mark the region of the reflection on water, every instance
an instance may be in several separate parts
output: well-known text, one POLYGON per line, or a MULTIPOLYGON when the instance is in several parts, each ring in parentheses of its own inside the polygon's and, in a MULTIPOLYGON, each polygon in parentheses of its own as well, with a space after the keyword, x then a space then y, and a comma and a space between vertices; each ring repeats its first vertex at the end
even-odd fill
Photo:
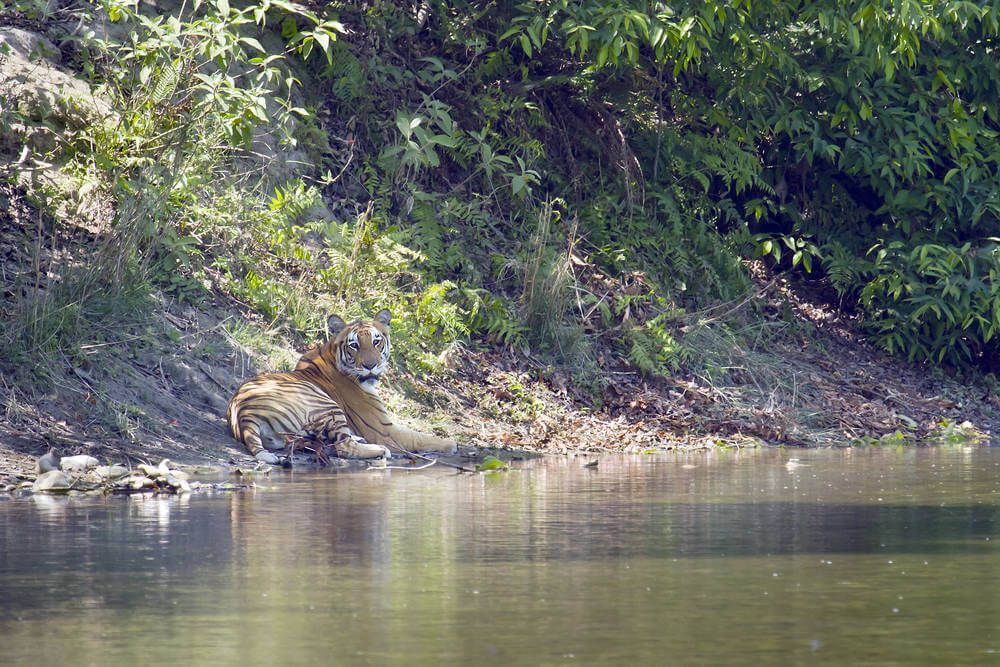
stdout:
POLYGON ((385 472, 350 475, 281 474, 254 492, 213 496, 101 499, 44 497, 0 501, 0 663, 47 664, 478 664, 738 664, 765 663, 992 664, 1000 662, 1000 449, 944 449, 714 452, 603 459, 594 471, 569 458, 531 462, 496 476, 385 472))

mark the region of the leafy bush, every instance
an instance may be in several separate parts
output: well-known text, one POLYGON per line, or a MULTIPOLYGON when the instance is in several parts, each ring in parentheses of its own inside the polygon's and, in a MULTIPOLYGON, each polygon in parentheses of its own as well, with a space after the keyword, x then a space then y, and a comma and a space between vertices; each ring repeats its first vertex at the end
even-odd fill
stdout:
POLYGON ((149 280, 189 299, 214 276, 256 310, 302 333, 319 333, 324 310, 348 307, 347 315, 362 315, 385 305, 395 309, 405 363, 435 368, 443 350, 470 332, 586 368, 598 322, 616 334, 619 356, 648 374, 668 374, 701 362, 666 312, 743 299, 750 287, 746 260, 761 256, 773 267, 827 279, 859 313, 879 344, 911 358, 964 364, 996 356, 1000 153, 1000 70, 997 53, 1000 10, 995 4, 921 0, 793 3, 783 0, 749 3, 548 0, 492 4, 455 0, 430 3, 318 4, 197 2, 170 16, 139 11, 131 3, 105 0, 104 15, 134 29, 123 43, 92 42, 88 47, 94 74, 114 95, 119 126, 88 128, 68 137, 58 155, 114 202, 118 257, 107 252, 103 272, 119 285, 149 280), (315 164, 301 177, 270 184, 252 169, 246 149, 267 142, 293 146, 298 140, 315 164), (596 276, 644 275, 644 289, 611 302, 591 293, 573 258, 596 276), (335 222, 313 210, 334 201, 335 222))
POLYGON ((995 101, 1000 90, 1000 70, 995 45, 1000 25, 1000 8, 993 4, 907 0, 890 4, 868 0, 856 3, 818 2, 806 6, 780 1, 760 3, 686 2, 672 4, 559 1, 517 4, 499 44, 535 76, 575 61, 578 74, 593 84, 584 94, 619 105, 616 120, 635 131, 630 145, 642 151, 643 110, 654 114, 655 152, 638 161, 647 179, 663 173, 664 159, 686 142, 699 149, 676 160, 667 174, 682 187, 668 196, 689 229, 695 228, 689 216, 701 207, 692 196, 699 188, 718 200, 706 219, 719 230, 740 227, 757 234, 757 252, 784 266, 811 269, 817 259, 844 295, 855 296, 879 343, 913 358, 961 363, 982 358, 994 337, 995 292, 988 286, 997 268, 991 237, 1000 226, 998 113, 995 101), (614 91, 623 87, 645 103, 631 108, 614 91), (663 142, 668 135, 681 136, 682 142, 663 142))
POLYGON ((860 300, 869 313, 877 338, 889 351, 907 354, 912 359, 917 358, 963 364, 996 354, 1000 349, 994 340, 1000 330, 1000 240, 995 238, 978 247, 969 242, 959 246, 925 243, 911 248, 896 240, 876 249, 873 275, 861 292, 860 300))

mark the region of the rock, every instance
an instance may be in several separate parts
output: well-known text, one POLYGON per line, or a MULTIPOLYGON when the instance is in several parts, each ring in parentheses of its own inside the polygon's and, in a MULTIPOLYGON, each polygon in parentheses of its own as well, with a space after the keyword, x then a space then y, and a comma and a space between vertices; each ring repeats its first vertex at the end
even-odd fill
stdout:
POLYGON ((103 488, 105 481, 96 476, 93 470, 81 475, 71 474, 72 484, 74 490, 86 491, 103 488))
POLYGON ((153 489, 156 485, 154 480, 144 476, 136 476, 128 479, 129 487, 133 490, 153 489))
POLYGON ((43 58, 58 63, 61 57, 60 51, 53 43, 43 36, 23 29, 11 26, 2 26, 0 30, 0 53, 12 53, 28 61, 33 61, 43 58))
POLYGON ((148 477, 155 479, 165 475, 164 474, 160 467, 149 464, 141 463, 136 466, 138 470, 148 477))
POLYGON ((173 475, 168 475, 165 479, 165 483, 175 491, 181 493, 189 493, 191 490, 191 486, 186 480, 177 478, 173 475))
POLYGON ((56 454, 54 448, 50 448, 48 452, 37 460, 36 466, 38 474, 40 474, 59 469, 60 460, 56 454))
POLYGON ((100 481, 113 481, 129 474, 129 469, 120 465, 112 465, 110 466, 99 466, 92 471, 100 481))
POLYGON ((70 477, 63 472, 58 470, 54 470, 41 474, 34 482, 31 488, 34 493, 66 493, 71 489, 72 481, 70 477))
POLYGON ((59 462, 59 467, 62 471, 75 472, 84 472, 90 469, 95 468, 100 465, 99 460, 89 455, 79 455, 75 456, 62 457, 59 462))
POLYGON ((4 132, 0 133, 0 162, 11 165, 19 185, 32 193, 44 188, 46 200, 55 219, 69 218, 92 221, 108 207, 99 188, 83 188, 81 178, 93 181, 97 178, 63 170, 48 157, 56 152, 65 130, 86 130, 103 126, 114 127, 117 117, 112 105, 86 82, 51 60, 60 52, 42 36, 12 27, 3 27, 0 34, 0 96, 11 120, 4 123, 4 132))
POLYGON ((95 94, 86 82, 48 61, 33 62, 29 59, 33 53, 52 45, 42 37, 7 27, 5 37, 9 52, 0 59, 0 83, 6 88, 5 93, 14 106, 31 119, 40 121, 48 119, 75 129, 83 129, 89 124, 99 124, 112 119, 114 115, 109 103, 95 94))

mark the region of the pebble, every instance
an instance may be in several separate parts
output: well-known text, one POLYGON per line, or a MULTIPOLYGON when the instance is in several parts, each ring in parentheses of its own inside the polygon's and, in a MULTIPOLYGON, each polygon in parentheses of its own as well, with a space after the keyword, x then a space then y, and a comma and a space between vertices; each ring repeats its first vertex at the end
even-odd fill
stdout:
POLYGON ((109 466, 99 466, 92 471, 100 480, 116 480, 129 474, 129 469, 120 465, 111 465, 109 466))
POLYGON ((89 469, 94 468, 100 465, 100 461, 92 456, 86 455, 79 455, 75 456, 62 457, 59 462, 59 468, 65 472, 83 472, 89 469))
POLYGON ((134 470, 122 465, 100 465, 96 458, 86 455, 54 458, 61 469, 50 470, 42 473, 32 482, 26 481, 19 484, 0 484, 0 494, 24 495, 32 493, 78 495, 96 495, 112 493, 137 494, 163 493, 170 494, 185 494, 196 490, 207 491, 231 491, 249 488, 253 484, 209 483, 190 481, 191 474, 187 471, 171 468, 169 460, 165 459, 157 465, 139 464, 134 470))
POLYGON ((129 487, 133 490, 139 490, 156 487, 156 484, 154 480, 145 476, 134 476, 127 479, 129 487))
POLYGON ((33 493, 66 493, 71 489, 72 483, 70 477, 63 472, 58 470, 54 470, 44 473, 37 477, 31 487, 33 493))

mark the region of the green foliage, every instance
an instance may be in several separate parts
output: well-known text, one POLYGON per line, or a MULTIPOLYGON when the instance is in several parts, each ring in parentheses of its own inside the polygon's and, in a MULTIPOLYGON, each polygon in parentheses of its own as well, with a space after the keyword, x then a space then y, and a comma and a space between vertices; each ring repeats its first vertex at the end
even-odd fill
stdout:
POLYGON ((51 18, 54 10, 52 5, 44 0, 2 0, 0 3, 0 11, 6 12, 11 11, 21 15, 30 20, 42 21, 51 18))
POLYGON ((464 295, 470 304, 468 311, 470 315, 470 331, 487 337, 491 341, 509 348, 522 349, 528 345, 529 327, 517 316, 515 307, 506 299, 498 297, 483 289, 470 289, 466 288, 464 295))
POLYGON ((933 424, 923 436, 918 438, 911 430, 897 430, 878 437, 864 436, 855 440, 853 444, 864 446, 885 446, 900 447, 916 445, 961 446, 976 445, 988 441, 989 436, 967 421, 960 423, 944 418, 933 424))
POLYGON ((486 455, 480 463, 476 464, 475 468, 477 472, 487 472, 505 470, 509 469, 509 465, 493 455, 486 455))
POLYGON ((555 1, 517 4, 500 17, 496 48, 521 67, 521 75, 536 83, 573 62, 574 74, 559 80, 589 101, 615 105, 616 119, 639 158, 635 168, 623 169, 630 217, 635 215, 634 187, 643 186, 663 203, 663 211, 686 231, 707 223, 720 231, 742 229, 757 235, 756 251, 783 267, 827 270, 842 293, 857 298, 880 343, 913 358, 958 361, 982 358, 993 337, 991 294, 978 289, 995 268, 989 261, 951 262, 945 286, 928 283, 920 262, 904 267, 898 257, 920 255, 924 246, 980 248, 1000 223, 998 117, 994 102, 1000 89, 996 48, 1000 10, 993 4, 907 0, 888 6, 881 2, 796 4, 776 0, 763 3, 684 2, 671 4, 555 1), (902 244, 873 271, 865 254, 869 247, 902 244), (958 283, 974 291, 969 299, 952 298, 958 283), (830 256, 819 250, 829 244, 838 244, 830 256), (896 322, 903 332, 890 336, 896 322), (636 180, 641 167, 646 183, 636 180))
MULTIPOLYGON (((814 258, 822 258, 820 251, 814 244, 803 238, 798 238, 788 235, 775 235, 761 234, 754 237, 757 244, 756 254, 765 257, 772 257, 775 263, 780 263, 783 255, 790 256, 791 267, 796 268, 800 263, 807 273, 811 273, 814 258), (783 252, 783 246, 787 252, 783 252)), ((842 270, 840 276, 844 275, 842 270)))
POLYGON ((917 444, 917 440, 911 432, 896 431, 885 434, 877 438, 870 436, 863 436, 855 440, 852 444, 859 446, 879 446, 896 447, 911 446, 917 444))
POLYGON ((423 260, 422 254, 394 240, 392 233, 382 230, 379 215, 370 208, 348 223, 310 219, 308 213, 318 201, 316 191, 297 181, 276 190, 275 195, 254 210, 243 210, 244 230, 240 233, 250 236, 235 244, 246 248, 247 255, 238 261, 222 261, 228 290, 268 318, 301 335, 323 337, 325 317, 332 311, 347 317, 367 317, 382 308, 391 309, 394 347, 401 355, 400 363, 413 369, 438 370, 446 363, 446 351, 459 339, 469 335, 469 313, 456 297, 456 285, 450 281, 424 282, 413 264, 423 260), (261 262, 260 244, 266 245, 273 260, 261 262), (239 267, 254 263, 253 267, 240 272, 239 267))
POLYGON ((831 282, 886 349, 920 360, 975 364, 997 355, 1000 198, 998 15, 995 4, 921 0, 795 3, 651 2, 549 0, 492 4, 454 0, 424 4, 375 3, 195 2, 169 14, 141 11, 129 1, 104 0, 103 12, 132 29, 123 43, 92 41, 84 46, 94 77, 113 97, 117 123, 67 132, 48 158, 112 204, 114 244, 97 254, 95 273, 116 286, 150 283, 193 301, 208 284, 220 285, 266 317, 302 335, 316 335, 329 309, 360 316, 390 306, 404 365, 438 369, 457 340, 473 335, 591 373, 596 339, 647 375, 667 375, 696 366, 709 375, 716 364, 697 347, 698 336, 717 336, 715 350, 734 342, 726 325, 676 317, 744 299, 749 290, 748 259, 831 282), (270 182, 251 172, 248 147, 301 145, 314 170, 270 182), (641 289, 616 288, 641 274, 641 289))
POLYGON ((879 341, 890 351, 907 354, 910 358, 930 359, 958 364, 974 361, 987 354, 995 354, 998 349, 995 338, 1000 329, 1000 239, 991 238, 980 246, 968 242, 960 246, 927 243, 910 247, 897 240, 873 249, 875 259, 871 277, 861 292, 860 300, 871 315, 871 324, 879 341))
POLYGON ((623 345, 626 351, 627 358, 632 365, 645 375, 669 377, 678 371, 685 360, 686 351, 674 337, 665 324, 666 319, 662 314, 639 325, 629 324, 623 328, 624 338, 623 345))
POLYGON ((990 436, 977 428, 969 421, 958 423, 948 419, 941 419, 931 430, 927 437, 927 441, 932 444, 959 446, 975 445, 988 442, 990 436))
POLYGON ((231 287, 233 294, 244 299, 257 311, 263 314, 270 322, 286 322, 294 331, 302 332, 318 328, 322 319, 321 314, 317 312, 313 303, 307 299, 305 294, 293 285, 259 275, 250 269, 240 280, 234 282, 231 287))
POLYGON ((0 367, 8 377, 26 386, 47 385, 54 369, 70 364, 84 368, 91 363, 91 355, 98 354, 103 346, 121 340, 123 332, 143 322, 143 315, 150 307, 149 284, 138 282, 113 291, 91 271, 84 268, 68 269, 60 281, 21 300, 10 302, 0 297, 0 313, 4 315, 5 325, 0 337, 0 367))
POLYGON ((291 104, 291 93, 296 80, 289 72, 284 54, 269 55, 259 40, 249 35, 249 27, 265 28, 270 20, 278 20, 289 49, 307 58, 316 45, 329 57, 331 44, 344 29, 338 21, 323 18, 296 4, 271 0, 241 8, 231 7, 227 0, 210 3, 195 3, 192 9, 168 16, 141 14, 129 1, 105 0, 107 15, 114 22, 127 22, 135 27, 127 43, 96 41, 110 64, 102 71, 125 99, 130 123, 156 115, 161 131, 146 140, 175 141, 200 121, 207 121, 233 145, 249 145, 255 127, 272 122, 272 111, 277 110, 275 126, 282 131, 289 129, 288 118, 306 111, 291 104), (161 137, 164 119, 170 121, 167 127, 176 130, 161 137), (298 29, 299 19, 311 24, 310 29, 298 29))

